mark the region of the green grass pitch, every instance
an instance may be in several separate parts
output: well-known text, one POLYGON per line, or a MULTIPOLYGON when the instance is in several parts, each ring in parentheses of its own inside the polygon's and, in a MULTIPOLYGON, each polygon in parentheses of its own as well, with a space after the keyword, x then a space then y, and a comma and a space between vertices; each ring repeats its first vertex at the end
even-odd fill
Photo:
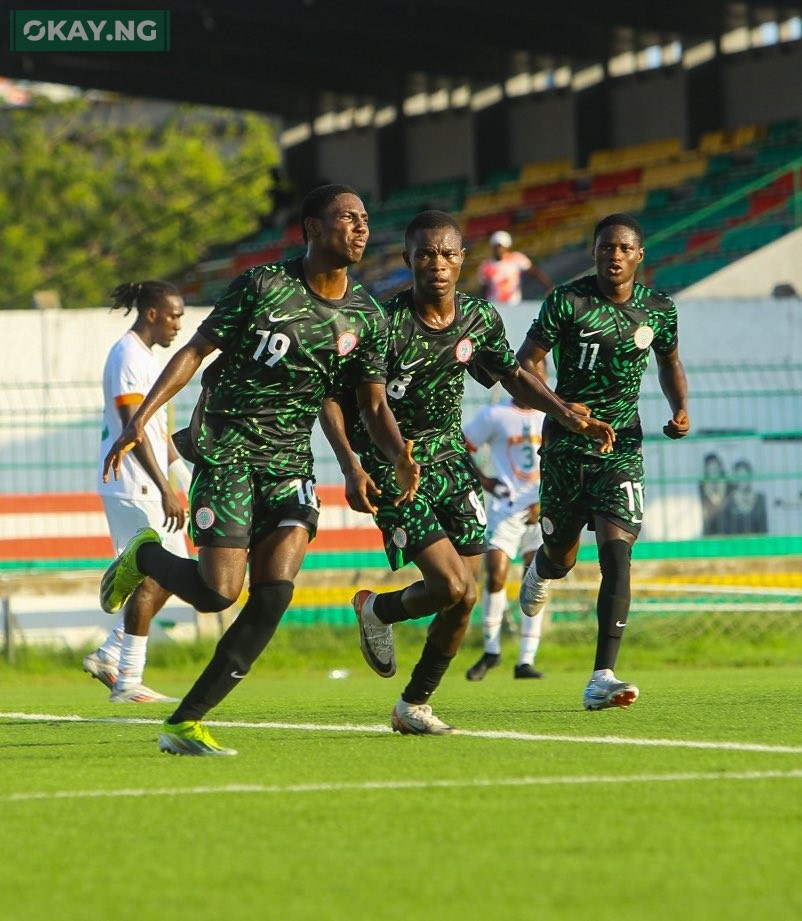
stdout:
MULTIPOLYGON (((421 633, 398 630, 399 675, 384 681, 368 670, 351 643, 341 649, 328 637, 302 655, 277 641, 244 683, 211 716, 219 741, 240 750, 237 758, 175 758, 157 752, 158 725, 170 706, 109 704, 104 689, 73 664, 0 666, 0 868, 0 920, 7 921, 107 917, 120 921, 251 921, 378 921, 504 919, 571 921, 599 916, 624 921, 705 921, 802 917, 798 864, 802 846, 802 734, 798 667, 648 666, 621 667, 620 675, 641 685, 641 699, 628 711, 583 712, 580 704, 590 649, 550 661, 546 645, 537 664, 548 672, 544 681, 513 681, 514 652, 480 684, 464 680, 477 648, 462 650, 433 702, 435 711, 463 731, 452 737, 401 737, 389 731, 389 714, 417 654, 421 633), (332 666, 351 669, 345 681, 327 677, 332 666)), ((180 697, 200 670, 199 662, 174 662, 149 667, 147 682, 180 697)))

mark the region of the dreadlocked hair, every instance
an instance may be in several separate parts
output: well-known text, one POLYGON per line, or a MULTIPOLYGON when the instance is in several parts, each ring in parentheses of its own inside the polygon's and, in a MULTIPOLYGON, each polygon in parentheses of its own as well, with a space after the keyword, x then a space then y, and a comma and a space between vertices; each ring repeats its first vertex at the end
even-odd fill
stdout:
POLYGON ((156 306, 164 297, 179 294, 178 289, 171 283, 155 280, 147 280, 139 282, 126 282, 119 285, 111 292, 112 302, 111 309, 124 309, 126 317, 135 308, 139 313, 156 306))

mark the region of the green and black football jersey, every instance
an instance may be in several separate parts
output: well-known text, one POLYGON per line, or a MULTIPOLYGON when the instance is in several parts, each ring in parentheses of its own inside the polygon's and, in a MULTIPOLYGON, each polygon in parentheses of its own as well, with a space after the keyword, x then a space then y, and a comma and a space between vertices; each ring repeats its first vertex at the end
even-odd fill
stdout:
POLYGON ((324 396, 341 386, 345 376, 353 384, 386 381, 387 320, 382 308, 360 284, 349 281, 345 297, 337 301, 323 299, 308 290, 304 283, 301 258, 282 263, 252 267, 233 282, 198 329, 200 333, 223 352, 208 371, 214 382, 210 387, 198 437, 198 451, 210 465, 243 461, 265 469, 277 476, 312 476, 311 432, 324 396))
MULTIPOLYGON (((414 312, 411 289, 401 293, 383 304, 389 319, 387 386, 388 402, 404 437, 415 441, 414 457, 421 464, 438 462, 467 451, 461 429, 461 409, 466 371, 487 388, 519 367, 507 340, 503 322, 495 307, 487 301, 456 292, 455 319, 447 329, 435 330, 425 326, 414 312)), ((388 462, 372 445, 358 417, 354 421, 352 444, 362 457, 364 465, 388 462)))
MULTIPOLYGON (((593 416, 612 425, 617 432, 616 450, 629 449, 642 441, 638 404, 642 378, 649 361, 650 347, 660 354, 667 354, 675 348, 678 340, 676 306, 667 295, 635 283, 631 298, 621 305, 606 299, 598 287, 595 275, 590 275, 554 289, 545 301, 527 336, 548 352, 553 349, 557 378, 555 390, 564 401, 587 403, 593 416)), ((571 433, 548 416, 543 431, 544 449, 576 450, 581 453, 593 453, 592 443, 585 437, 571 433)))

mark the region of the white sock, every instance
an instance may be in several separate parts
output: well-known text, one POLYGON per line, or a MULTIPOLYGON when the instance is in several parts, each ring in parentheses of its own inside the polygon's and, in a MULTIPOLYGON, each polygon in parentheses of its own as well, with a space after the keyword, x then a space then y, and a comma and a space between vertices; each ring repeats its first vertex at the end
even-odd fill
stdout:
POLYGON ((545 609, 545 607, 539 614, 533 617, 525 616, 521 617, 521 636, 518 661, 518 665, 528 664, 533 665, 539 646, 545 609))
POLYGON ((101 646, 98 651, 103 659, 112 664, 118 665, 124 636, 124 617, 121 616, 101 646))
POLYGON ((614 673, 612 669, 599 669, 593 671, 591 678, 595 679, 603 677, 613 677, 614 673))
POLYGON ((483 616, 482 621, 484 644, 484 652, 491 654, 501 654, 501 632, 503 618, 507 603, 506 591, 502 589, 491 593, 485 589, 483 596, 483 616))
POLYGON ((118 678, 116 683, 115 690, 128 690, 141 684, 146 660, 148 636, 138 636, 125 633, 120 656, 118 678))

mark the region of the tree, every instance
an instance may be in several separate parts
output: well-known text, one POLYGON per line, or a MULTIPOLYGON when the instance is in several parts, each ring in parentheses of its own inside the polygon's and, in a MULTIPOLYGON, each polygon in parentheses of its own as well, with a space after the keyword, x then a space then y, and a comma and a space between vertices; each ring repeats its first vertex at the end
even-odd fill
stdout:
POLYGON ((38 100, 31 109, 8 111, 0 139, 0 307, 30 307, 35 289, 56 289, 64 307, 98 306, 108 302, 109 291, 120 281, 168 277, 199 261, 213 244, 236 240, 258 229, 260 218, 271 211, 272 170, 280 159, 269 121, 255 114, 182 107, 161 124, 110 125, 96 105, 84 100, 55 104, 38 100))

